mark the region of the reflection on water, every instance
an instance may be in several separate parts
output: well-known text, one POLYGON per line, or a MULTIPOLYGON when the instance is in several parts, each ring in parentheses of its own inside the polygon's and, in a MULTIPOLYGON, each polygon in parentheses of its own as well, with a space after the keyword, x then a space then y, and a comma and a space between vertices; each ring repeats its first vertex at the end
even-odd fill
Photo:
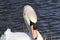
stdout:
POLYGON ((60 26, 59 28, 60 24, 60 0, 7 0, 3 1, 5 0, 0 0, 0 34, 3 34, 4 32, 7 28, 11 28, 12 30, 13 31, 27 31, 26 26, 25 26, 22 14, 23 12, 23 6, 28 4, 32 6, 35 10, 38 16, 37 29, 42 33, 44 33, 45 32, 48 38, 48 39, 53 40, 60 40, 60 26), (22 30, 22 29, 23 29, 24 30, 22 30))

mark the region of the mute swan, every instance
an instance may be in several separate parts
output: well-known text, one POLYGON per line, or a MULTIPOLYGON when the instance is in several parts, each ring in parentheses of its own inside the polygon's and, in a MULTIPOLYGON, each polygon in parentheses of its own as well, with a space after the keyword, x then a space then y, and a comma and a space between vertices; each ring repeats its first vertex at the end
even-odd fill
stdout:
POLYGON ((26 24, 29 31, 29 33, 21 32, 11 32, 11 29, 8 28, 4 33, 5 34, 1 36, 1 40, 43 40, 43 39, 41 35, 38 31, 38 29, 37 31, 34 27, 34 25, 37 21, 37 16, 35 12, 31 6, 27 5, 23 7, 25 8, 24 9, 23 14, 24 20, 26 24))

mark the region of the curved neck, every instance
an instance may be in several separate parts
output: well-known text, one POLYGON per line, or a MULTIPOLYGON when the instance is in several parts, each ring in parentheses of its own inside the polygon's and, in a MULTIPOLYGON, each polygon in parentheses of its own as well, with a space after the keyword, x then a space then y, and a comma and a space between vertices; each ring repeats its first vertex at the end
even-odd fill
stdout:
POLYGON ((37 39, 38 40, 43 40, 43 38, 41 34, 37 31, 38 36, 37 39))

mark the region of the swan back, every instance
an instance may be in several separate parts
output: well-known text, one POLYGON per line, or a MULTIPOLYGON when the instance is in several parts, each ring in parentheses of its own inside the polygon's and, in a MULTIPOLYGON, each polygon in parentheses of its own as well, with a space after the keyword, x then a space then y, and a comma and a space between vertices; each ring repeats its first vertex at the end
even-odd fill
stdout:
POLYGON ((5 34, 1 36, 1 40, 33 40, 30 38, 30 34, 29 33, 21 32, 12 32, 10 31, 12 30, 8 29, 3 33, 5 34))

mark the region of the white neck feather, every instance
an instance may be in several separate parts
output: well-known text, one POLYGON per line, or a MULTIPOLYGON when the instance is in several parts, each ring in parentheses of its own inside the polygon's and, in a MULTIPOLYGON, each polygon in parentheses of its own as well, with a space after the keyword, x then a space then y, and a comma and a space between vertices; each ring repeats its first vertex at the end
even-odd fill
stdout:
POLYGON ((43 38, 41 34, 37 31, 38 36, 37 39, 38 40, 43 40, 43 38))

